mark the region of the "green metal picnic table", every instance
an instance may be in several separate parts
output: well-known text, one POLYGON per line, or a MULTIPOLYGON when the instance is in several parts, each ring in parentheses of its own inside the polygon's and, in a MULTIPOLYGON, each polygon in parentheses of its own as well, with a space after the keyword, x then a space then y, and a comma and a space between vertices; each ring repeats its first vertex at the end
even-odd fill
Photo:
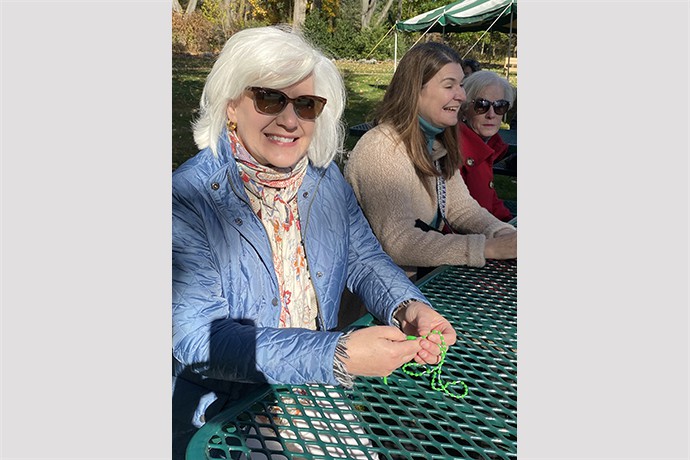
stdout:
MULTIPOLYGON (((439 267, 417 283, 435 308, 450 320, 458 335, 456 344, 448 350, 441 374, 442 382, 461 380, 468 386, 468 394, 460 400, 433 389, 429 376, 410 376, 399 369, 386 379, 358 377, 353 390, 323 385, 263 385, 205 424, 195 435, 187 448, 187 459, 335 459, 517 459, 517 260, 499 261, 491 260, 482 268, 451 266, 439 267)), ((365 315, 350 327, 364 327, 376 323, 372 315, 365 315)))

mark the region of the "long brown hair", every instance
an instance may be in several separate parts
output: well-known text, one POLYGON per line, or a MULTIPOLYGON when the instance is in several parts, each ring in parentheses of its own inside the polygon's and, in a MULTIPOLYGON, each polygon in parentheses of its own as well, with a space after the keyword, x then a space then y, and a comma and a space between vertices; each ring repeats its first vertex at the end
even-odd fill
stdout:
POLYGON ((381 102, 376 109, 374 115, 374 124, 389 123, 398 134, 419 178, 443 175, 447 180, 454 175, 459 165, 459 157, 456 126, 446 128, 441 135, 441 141, 448 153, 440 160, 442 172, 438 172, 428 154, 426 139, 418 121, 419 97, 423 86, 446 65, 450 63, 462 64, 461 58, 453 49, 444 44, 436 42, 429 42, 413 46, 403 57, 396 70, 381 102))

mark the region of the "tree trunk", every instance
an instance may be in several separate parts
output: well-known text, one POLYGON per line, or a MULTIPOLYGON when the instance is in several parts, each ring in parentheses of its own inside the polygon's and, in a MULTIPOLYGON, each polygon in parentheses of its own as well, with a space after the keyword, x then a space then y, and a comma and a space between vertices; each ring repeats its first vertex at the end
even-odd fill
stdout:
POLYGON ((197 4, 197 0, 190 0, 188 4, 186 9, 185 16, 188 16, 192 14, 196 8, 197 4))
POLYGON ((180 2, 179 4, 179 0, 173 0, 172 5, 172 10, 175 12, 182 12, 182 8, 180 2))
POLYGON ((306 15, 306 6, 307 0, 295 0, 294 4, 293 19, 293 29, 302 29, 305 21, 306 15))
POLYGON ((221 7, 225 13, 223 20, 223 30, 226 36, 227 37, 234 15, 232 9, 230 0, 222 0, 221 7))
POLYGON ((375 25, 378 26, 384 22, 387 18, 389 11, 392 6, 394 0, 387 0, 387 2, 382 11, 375 22, 375 25))
POLYGON ((368 29, 373 15, 376 7, 377 0, 362 0, 361 13, 361 27, 364 31, 364 29, 368 29))
POLYGON ((234 19, 235 23, 239 23, 244 20, 245 14, 246 4, 245 0, 240 0, 239 4, 237 7, 237 9, 234 14, 234 19))

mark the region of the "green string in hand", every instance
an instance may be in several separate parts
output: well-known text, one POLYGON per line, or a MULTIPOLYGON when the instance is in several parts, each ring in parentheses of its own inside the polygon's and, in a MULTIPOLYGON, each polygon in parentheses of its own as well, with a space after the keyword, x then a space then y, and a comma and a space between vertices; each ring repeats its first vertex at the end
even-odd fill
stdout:
MULTIPOLYGON (((424 367, 426 366, 415 362, 409 362, 402 366, 403 373, 415 377, 426 375, 431 375, 431 385, 432 389, 439 391, 453 398, 460 399, 464 398, 468 393, 468 388, 466 384, 460 380, 444 383, 441 380, 442 367, 445 359, 448 348, 446 344, 443 336, 440 331, 434 330, 430 334, 438 334, 441 340, 440 349, 441 350, 439 363, 432 367, 419 371, 408 370, 412 367, 424 367), (451 392, 448 388, 456 385, 461 385, 465 388, 462 394, 451 392)), ((416 340, 416 336, 408 336, 407 340, 416 340)), ((387 377, 384 377, 384 383, 387 384, 387 377)), ((429 336, 421 336, 426 339, 429 336)))

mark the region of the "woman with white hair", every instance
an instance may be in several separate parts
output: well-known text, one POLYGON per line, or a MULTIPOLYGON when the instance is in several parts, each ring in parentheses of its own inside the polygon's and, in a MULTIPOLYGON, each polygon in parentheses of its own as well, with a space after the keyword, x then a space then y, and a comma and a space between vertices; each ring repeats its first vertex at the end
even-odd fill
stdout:
POLYGON ((459 147, 461 162, 459 169, 472 197, 484 208, 503 221, 511 220, 513 215, 496 193, 494 186, 493 164, 505 155, 509 146, 503 141, 498 133, 501 125, 503 115, 507 113, 514 101, 514 90, 508 81, 494 72, 481 70, 473 73, 464 80, 464 87, 467 97, 460 109, 458 128, 459 147))
POLYGON ((351 387, 355 376, 386 376, 408 361, 438 364, 440 339, 434 333, 427 339, 407 340, 407 335, 426 336, 433 330, 440 330, 449 346, 457 337, 449 322, 428 305, 428 301, 382 250, 333 158, 342 147, 344 129, 340 120, 345 103, 344 81, 333 63, 297 33, 277 26, 241 30, 229 39, 209 74, 202 96, 200 116, 194 125, 194 138, 201 151, 174 171, 173 178, 172 264, 173 284, 173 455, 180 455, 193 432, 231 400, 258 383, 283 384, 318 383, 351 387), (358 295, 383 325, 364 328, 347 334, 335 331, 341 295, 346 287, 358 295))

